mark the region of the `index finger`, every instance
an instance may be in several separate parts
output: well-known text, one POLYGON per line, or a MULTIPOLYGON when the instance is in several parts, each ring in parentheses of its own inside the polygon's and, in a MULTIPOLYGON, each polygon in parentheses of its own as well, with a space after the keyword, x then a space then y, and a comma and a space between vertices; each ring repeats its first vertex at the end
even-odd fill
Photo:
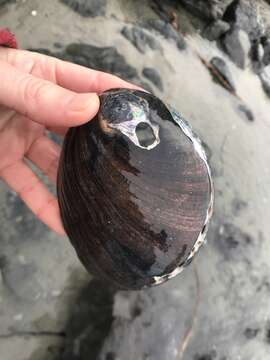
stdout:
POLYGON ((85 93, 90 92, 100 93, 111 88, 134 88, 141 89, 141 88, 122 79, 114 75, 88 68, 52 57, 45 55, 29 51, 4 48, 0 48, 0 59, 8 62, 20 70, 25 71, 35 76, 48 80, 73 91, 85 93))

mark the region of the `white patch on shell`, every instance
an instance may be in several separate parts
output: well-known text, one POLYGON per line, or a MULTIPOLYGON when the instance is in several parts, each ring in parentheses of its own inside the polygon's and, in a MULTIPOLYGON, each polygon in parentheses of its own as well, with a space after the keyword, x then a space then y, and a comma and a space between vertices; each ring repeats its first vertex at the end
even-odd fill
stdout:
POLYGON ((156 124, 151 123, 149 119, 147 119, 146 114, 141 107, 137 106, 134 104, 130 104, 131 110, 133 116, 132 120, 131 120, 124 122, 114 124, 112 123, 108 124, 109 127, 118 130, 126 136, 137 146, 144 149, 149 150, 153 149, 155 147, 160 143, 159 132, 159 126, 156 124), (147 146, 141 146, 138 139, 136 132, 136 130, 137 126, 142 123, 145 123, 149 125, 152 129, 155 137, 155 141, 151 144, 147 146))
POLYGON ((213 182, 209 165, 207 161, 207 157, 200 140, 197 135, 193 131, 191 125, 185 120, 181 116, 177 111, 168 106, 174 120, 180 127, 184 133, 192 142, 195 150, 204 162, 206 166, 208 174, 210 187, 210 198, 209 205, 206 212, 206 216, 205 220, 204 225, 193 247, 183 265, 179 266, 170 273, 162 276, 153 277, 154 281, 153 285, 158 285, 174 277, 182 272, 186 264, 190 262, 193 257, 204 243, 210 220, 213 212, 214 194, 214 189, 213 182))

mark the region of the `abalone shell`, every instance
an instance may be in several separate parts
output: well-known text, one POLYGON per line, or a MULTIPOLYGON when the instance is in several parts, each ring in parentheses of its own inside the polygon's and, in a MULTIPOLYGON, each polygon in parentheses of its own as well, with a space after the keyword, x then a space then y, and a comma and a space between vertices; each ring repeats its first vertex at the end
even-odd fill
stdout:
POLYGON ((212 210, 213 200, 213 188, 210 171, 200 140, 194 134, 188 123, 184 121, 180 114, 167 106, 159 99, 151 94, 136 90, 120 89, 112 89, 100 95, 101 106, 97 116, 86 124, 69 130, 65 138, 60 162, 58 178, 58 194, 61 215, 65 230, 81 261, 89 272, 108 281, 122 289, 140 289, 144 287, 159 284, 178 274, 191 260, 203 242, 212 210))

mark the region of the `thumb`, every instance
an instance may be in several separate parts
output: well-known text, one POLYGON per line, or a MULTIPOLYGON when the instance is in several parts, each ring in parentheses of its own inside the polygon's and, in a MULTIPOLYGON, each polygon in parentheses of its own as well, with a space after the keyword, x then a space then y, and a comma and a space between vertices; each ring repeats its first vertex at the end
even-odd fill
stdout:
POLYGON ((4 61, 0 61, 0 104, 15 110, 33 120, 46 126, 59 126, 70 127, 78 125, 88 121, 94 117, 99 108, 99 99, 96 93, 89 93, 79 94, 61 87, 48 81, 26 74, 4 61))

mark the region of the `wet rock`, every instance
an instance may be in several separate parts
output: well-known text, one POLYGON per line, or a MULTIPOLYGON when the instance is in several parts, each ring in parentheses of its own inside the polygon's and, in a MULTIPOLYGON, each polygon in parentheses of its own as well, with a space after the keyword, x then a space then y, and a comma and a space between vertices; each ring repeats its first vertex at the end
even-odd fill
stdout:
POLYGON ((92 17, 101 16, 105 14, 106 6, 106 0, 59 0, 63 3, 67 5, 71 8, 76 12, 85 17, 92 17))
POLYGON ((116 356, 114 352, 108 352, 106 355, 106 360, 117 360, 116 356))
POLYGON ((249 340, 256 338, 256 337, 258 334, 260 330, 261 329, 255 328, 246 328, 244 333, 245 337, 249 340))
POLYGON ((236 198, 232 201, 232 211, 234 216, 239 216, 243 211, 244 210, 248 207, 248 203, 246 201, 236 198))
POLYGON ((270 344, 270 325, 268 325, 266 329, 266 335, 265 339, 267 344, 270 344))
POLYGON ((264 33, 264 26, 259 14, 259 5, 257 1, 249 0, 234 0, 232 4, 228 7, 224 15, 223 19, 230 23, 234 27, 244 30, 249 36, 249 37, 252 42, 258 40, 264 33))
POLYGON ((47 49, 30 49, 33 51, 39 52, 48 55, 54 56, 59 58, 65 60, 84 66, 98 70, 107 72, 112 73, 121 77, 127 80, 131 80, 138 76, 137 70, 126 62, 125 57, 119 53, 115 47, 97 47, 92 45, 80 43, 74 43, 67 46, 64 51, 60 52, 52 52, 47 49))
POLYGON ((216 359, 217 355, 216 351, 214 350, 212 350, 212 351, 206 354, 199 355, 197 354, 194 356, 194 360, 212 360, 216 359))
POLYGON ((162 0, 153 0, 150 2, 150 6, 153 11, 157 14, 159 18, 165 21, 165 22, 172 23, 175 21, 175 16, 172 9, 170 2, 162 0))
POLYGON ((141 53, 145 53, 147 51, 147 47, 153 50, 159 49, 161 48, 158 42, 153 36, 148 34, 147 32, 140 28, 136 26, 129 27, 125 25, 121 31, 122 35, 132 43, 141 53))
POLYGON ((157 70, 153 68, 145 67, 142 72, 145 77, 149 80, 161 91, 163 91, 163 85, 162 80, 157 70))
POLYGON ((242 69, 244 69, 247 65, 249 53, 251 48, 251 44, 248 36, 246 32, 241 29, 238 28, 234 28, 227 33, 222 41, 222 43, 224 47, 224 49, 230 57, 235 64, 242 69))
POLYGON ((239 104, 238 108, 240 111, 245 117, 245 119, 249 121, 249 122, 253 122, 255 120, 253 112, 248 107, 248 106, 243 103, 241 104, 239 104))
POLYGON ((226 223, 220 227, 216 236, 215 243, 223 255, 226 260, 230 260, 234 259, 242 254, 247 255, 247 246, 251 245, 253 241, 252 237, 233 224, 226 223))
POLYGON ((262 61, 265 66, 268 66, 270 63, 270 38, 265 38, 264 40, 263 38, 262 44, 264 52, 262 61))
POLYGON ((37 273, 37 269, 36 264, 32 263, 22 263, 18 258, 14 257, 13 259, 6 259, 5 265, 1 268, 3 283, 6 288, 10 293, 14 297, 19 300, 27 302, 33 302, 37 300, 42 294, 42 287, 38 279, 37 273))
POLYGON ((16 1, 17 0, 0 0, 0 6, 2 6, 8 3, 12 3, 16 1))
POLYGON ((185 324, 189 322, 192 315, 194 304, 193 300, 185 303, 186 299, 196 296, 195 285, 191 275, 189 287, 183 285, 183 281, 173 285, 168 283, 163 287, 152 289, 148 289, 141 292, 119 292, 115 295, 114 304, 114 319, 109 336, 105 340, 102 350, 99 356, 98 360, 107 360, 107 353, 114 353, 116 359, 120 359, 131 360, 135 359, 164 360, 177 360, 178 356, 178 348, 186 328, 185 324), (181 283, 182 292, 177 290, 181 283), (183 286, 185 287, 185 291, 183 291, 183 286))
MULTIPOLYGON (((213 57, 210 61, 210 63, 213 67, 218 73, 218 75, 220 75, 218 82, 227 89, 229 89, 230 88, 232 92, 236 92, 234 91, 236 90, 234 81, 232 77, 232 75, 226 63, 222 58, 218 57, 213 57)), ((215 76, 216 81, 217 80, 217 76, 215 76)))
POLYGON ((260 73, 260 76, 261 82, 266 94, 270 97, 270 65, 266 66, 268 67, 263 68, 265 69, 260 73))
POLYGON ((6 219, 12 221, 17 225, 14 227, 15 232, 13 236, 15 241, 19 238, 21 242, 26 241, 31 238, 36 236, 37 237, 41 236, 45 229, 46 229, 45 225, 37 221, 36 218, 21 199, 16 193, 12 191, 7 191, 5 198, 6 207, 8 211, 5 215, 6 219))
POLYGON ((230 24, 224 21, 219 19, 219 20, 213 22, 206 27, 203 33, 203 37, 204 35, 208 40, 213 41, 218 39, 227 32, 228 32, 230 28, 230 24))
POLYGON ((263 60, 264 56, 264 49, 262 44, 258 41, 254 41, 251 47, 250 55, 252 62, 253 68, 256 73, 260 72, 264 66, 263 60))
POLYGON ((234 0, 181 0, 181 3, 191 12, 195 15, 207 19, 217 19, 222 17, 227 8, 233 1, 234 0))
POLYGON ((123 55, 119 54, 115 47, 98 47, 86 44, 74 44, 76 43, 68 45, 66 49, 67 56, 79 64, 82 59, 82 64, 86 64, 87 67, 93 68, 99 70, 109 72, 121 76, 125 77, 127 79, 131 79, 137 75, 136 69, 129 65, 126 61, 123 55))
POLYGON ((183 36, 174 29, 172 25, 162 20, 158 19, 151 19, 149 20, 142 25, 146 27, 146 28, 155 30, 167 39, 173 40, 178 48, 178 49, 182 50, 186 49, 186 42, 183 36))
MULTIPOLYGON (((113 291, 101 282, 94 280, 87 285, 81 292, 76 300, 71 312, 70 318, 67 323, 65 331, 66 337, 63 353, 60 360, 84 360, 97 359, 98 354, 105 338, 108 334, 113 320, 113 291)), ((113 359, 114 358, 109 356, 108 359, 113 359)))

